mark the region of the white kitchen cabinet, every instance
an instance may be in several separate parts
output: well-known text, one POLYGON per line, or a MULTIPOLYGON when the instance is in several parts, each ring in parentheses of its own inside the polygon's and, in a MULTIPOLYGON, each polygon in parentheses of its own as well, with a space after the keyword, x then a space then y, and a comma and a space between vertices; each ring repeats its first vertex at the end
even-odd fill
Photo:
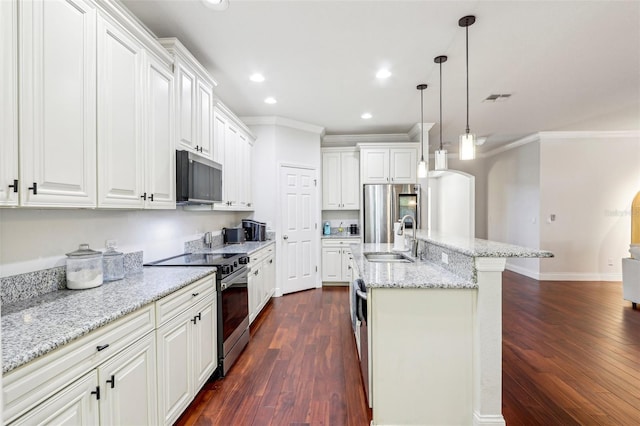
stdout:
POLYGON ((163 38, 157 40, 174 56, 174 73, 176 84, 176 148, 190 151, 211 159, 215 150, 213 136, 213 87, 217 85, 206 70, 184 46, 177 38, 163 38))
POLYGON ((359 243, 360 239, 322 239, 322 282, 350 282, 353 278, 352 257, 350 245, 359 243))
POLYGON ((100 421, 100 411, 96 394, 98 386, 98 373, 93 370, 74 382, 21 417, 11 424, 17 426, 26 426, 51 424, 52 425, 98 425, 100 421))
POLYGON ((417 179, 417 147, 412 144, 405 144, 401 147, 382 147, 360 144, 361 171, 362 181, 363 184, 397 184, 416 183, 417 179))
POLYGON ((98 367, 98 375, 101 392, 99 403, 100 409, 100 425, 152 425, 157 424, 156 369, 156 342, 154 333, 149 333, 134 344, 98 367))
POLYGON ((18 2, 19 54, 19 132, 20 168, 19 189, 20 205, 39 207, 96 207, 96 10, 93 2, 80 0, 35 0, 18 2))
POLYGON ((358 210, 360 205, 359 198, 360 182, 360 162, 358 150, 352 149, 346 149, 324 148, 322 153, 323 163, 323 210, 358 210))
POLYGON ((0 100, 0 143, 0 206, 18 206, 19 179, 18 158, 17 71, 17 0, 9 0, 0 2, 0 55, 3 59, 0 63, 0 81, 2 96, 0 100))
POLYGON ((156 302, 157 317, 160 324, 156 331, 158 351, 157 355, 158 385, 159 423, 172 424, 179 417, 214 371, 217 366, 217 322, 214 278, 211 276, 198 281, 183 289, 156 302))
POLYGON ((255 320, 274 294, 275 290, 275 246, 271 245, 261 249, 250 255, 248 282, 249 302, 249 320, 251 324, 255 320))
POLYGON ((98 195, 98 207, 133 208, 143 208, 147 197, 144 193, 143 96, 143 48, 129 33, 106 17, 100 14, 98 18, 98 195))
POLYGON ((220 162, 223 166, 223 201, 215 205, 215 210, 223 210, 242 211, 253 210, 251 181, 251 153, 254 139, 247 128, 222 103, 217 102, 213 115, 214 153, 214 161, 220 162))

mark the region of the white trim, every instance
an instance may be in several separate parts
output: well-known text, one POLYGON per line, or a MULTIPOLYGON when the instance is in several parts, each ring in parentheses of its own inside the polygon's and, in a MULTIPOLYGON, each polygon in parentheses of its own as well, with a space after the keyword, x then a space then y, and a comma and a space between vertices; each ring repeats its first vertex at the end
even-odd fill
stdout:
MULTIPOLYGON (((420 142, 419 138, 420 132, 420 128, 422 123, 417 123, 408 131, 408 136, 411 141, 420 142)), ((435 124, 436 123, 424 123, 425 130, 428 132, 435 124)))
POLYGON ((500 272, 504 271, 506 263, 506 258, 499 258, 479 257, 475 257, 475 266, 478 272, 500 272))
POLYGON ((534 142, 540 141, 540 133, 536 133, 531 135, 530 135, 492 150, 482 154, 478 157, 485 158, 490 157, 527 144, 534 142))
POLYGON ((411 142, 408 134, 404 133, 399 133, 395 134, 363 134, 341 135, 325 135, 322 140, 322 146, 355 145, 362 143, 370 143, 411 142))
POLYGON ((506 426, 506 421, 502 415, 484 415, 474 412, 473 415, 473 426, 506 426))
POLYGON ((199 76, 214 86, 218 86, 218 83, 208 71, 178 39, 174 37, 169 37, 167 38, 160 38, 156 40, 174 57, 178 57, 189 64, 190 66, 194 67, 199 76))
POLYGON ((357 147, 361 149, 364 148, 371 148, 375 149, 380 148, 391 148, 389 147, 398 148, 412 148, 419 149, 420 145, 419 143, 413 142, 403 143, 397 142, 399 143, 394 143, 390 146, 386 146, 381 143, 357 143, 357 147))
POLYGON ((582 273, 562 272, 560 273, 540 273, 538 279, 546 281, 622 281, 622 273, 582 273))
POLYGON ((538 271, 520 266, 507 263, 506 268, 504 269, 514 272, 528 277, 536 280, 540 280, 540 275, 538 271))
POLYGON ((270 125, 286 127, 320 135, 323 136, 325 132, 324 127, 319 126, 279 116, 244 116, 239 118, 247 125, 270 125))
POLYGON ((247 124, 242 121, 221 99, 216 97, 214 101, 214 109, 217 109, 228 118, 230 119, 246 133, 252 139, 251 143, 255 142, 256 138, 255 134, 251 130, 247 125, 247 124))

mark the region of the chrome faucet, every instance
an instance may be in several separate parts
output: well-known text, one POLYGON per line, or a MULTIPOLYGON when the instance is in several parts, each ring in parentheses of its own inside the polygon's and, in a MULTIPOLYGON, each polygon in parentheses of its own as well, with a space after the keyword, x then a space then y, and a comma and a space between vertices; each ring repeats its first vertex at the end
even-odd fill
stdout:
POLYGON ((401 220, 401 227, 399 231, 398 230, 398 235, 403 235, 404 233, 405 225, 405 221, 410 218, 413 224, 412 230, 413 228, 413 236, 411 244, 411 256, 416 257, 417 257, 417 249, 416 228, 417 228, 415 219, 413 216, 409 215, 405 215, 401 220))
POLYGON ((203 243, 206 248, 212 248, 212 236, 211 232, 205 232, 203 236, 203 243))

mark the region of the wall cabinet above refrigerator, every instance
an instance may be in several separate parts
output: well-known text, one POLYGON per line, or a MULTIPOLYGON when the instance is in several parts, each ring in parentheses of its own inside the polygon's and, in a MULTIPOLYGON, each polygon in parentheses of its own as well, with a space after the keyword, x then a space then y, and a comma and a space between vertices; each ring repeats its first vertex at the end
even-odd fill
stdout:
POLYGON ((394 144, 397 146, 392 147, 373 144, 359 144, 360 150, 362 184, 385 184, 389 183, 396 184, 417 183, 417 155, 418 149, 416 144, 394 144))
POLYGON ((353 148, 324 148, 322 151, 322 186, 323 190, 322 207, 323 210, 358 210, 360 206, 360 199, 359 195, 360 189, 360 167, 359 154, 357 150, 353 148))

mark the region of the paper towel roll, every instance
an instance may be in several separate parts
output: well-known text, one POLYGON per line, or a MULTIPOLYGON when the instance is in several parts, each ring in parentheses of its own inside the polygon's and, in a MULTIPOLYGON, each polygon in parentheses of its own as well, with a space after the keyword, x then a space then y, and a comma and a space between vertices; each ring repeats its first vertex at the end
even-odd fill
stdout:
POLYGON ((401 226, 401 222, 395 222, 393 226, 394 230, 393 232, 394 236, 394 241, 393 250, 396 251, 404 251, 405 249, 405 239, 404 235, 398 235, 399 230, 400 232, 401 226))

